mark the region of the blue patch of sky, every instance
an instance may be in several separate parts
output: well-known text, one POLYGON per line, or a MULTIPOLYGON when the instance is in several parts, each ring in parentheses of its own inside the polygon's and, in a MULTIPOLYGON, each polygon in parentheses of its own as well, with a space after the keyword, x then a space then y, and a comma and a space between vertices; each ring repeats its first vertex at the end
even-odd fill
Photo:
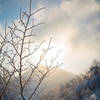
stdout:
POLYGON ((18 12, 18 7, 17 9, 18 4, 14 2, 12 1, 14 0, 7 0, 9 1, 4 0, 0 0, 0 21, 1 23, 7 21, 12 18, 12 19, 16 17, 15 16, 18 12))
MULTIPOLYGON (((20 8, 24 8, 22 9, 27 10, 28 8, 29 0, 0 0, 0 24, 2 24, 6 22, 10 22, 11 20, 15 20, 17 17, 18 19, 19 13, 20 8)), ((58 6, 59 6, 59 5, 61 2, 61 0, 33 0, 32 5, 33 5, 33 9, 37 8, 38 4, 41 3, 47 7, 58 6)))
POLYGON ((90 14, 92 15, 81 17, 83 18, 79 18, 78 22, 80 22, 77 24, 91 24, 92 22, 97 20, 100 21, 100 11, 95 11, 97 12, 90 14))
POLYGON ((100 2, 100 0, 97 0, 95 1, 100 2))
POLYGON ((46 5, 51 6, 49 7, 55 6, 59 6, 62 0, 42 0, 42 2, 46 5))

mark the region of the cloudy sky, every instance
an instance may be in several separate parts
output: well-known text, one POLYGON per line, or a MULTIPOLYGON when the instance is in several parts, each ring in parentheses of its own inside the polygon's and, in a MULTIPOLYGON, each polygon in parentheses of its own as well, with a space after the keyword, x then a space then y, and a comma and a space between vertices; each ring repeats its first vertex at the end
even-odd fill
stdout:
MULTIPOLYGON (((32 2, 33 7, 33 11, 41 7, 46 7, 46 9, 38 13, 35 17, 37 22, 44 22, 45 24, 39 27, 34 30, 35 33, 38 34, 38 38, 39 40, 43 40, 47 39, 47 40, 51 37, 53 37, 53 41, 55 45, 55 48, 58 47, 62 49, 62 61, 64 62, 64 66, 63 68, 68 71, 75 73, 78 73, 86 71, 88 67, 90 67, 91 64, 94 59, 100 59, 100 0, 33 0, 33 4, 32 2)), ((27 10, 28 6, 27 7, 28 1, 29 0, 0 0, 0 30, 3 27, 5 22, 11 23, 9 22, 18 18, 19 10, 21 8, 27 10)))

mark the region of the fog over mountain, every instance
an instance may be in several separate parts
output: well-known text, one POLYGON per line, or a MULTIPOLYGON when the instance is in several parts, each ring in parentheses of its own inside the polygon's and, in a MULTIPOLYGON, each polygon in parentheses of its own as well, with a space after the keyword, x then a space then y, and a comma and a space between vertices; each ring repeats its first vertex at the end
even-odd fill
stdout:
MULTIPOLYGON (((76 75, 73 74, 63 70, 59 68, 57 69, 56 70, 52 72, 53 73, 48 76, 48 78, 47 76, 44 80, 35 94, 33 98, 35 98, 35 100, 39 100, 39 97, 44 95, 51 90, 53 90, 59 88, 60 86, 65 84, 75 77, 76 75)), ((25 93, 26 97, 30 95, 31 92, 32 94, 32 92, 35 87, 37 83, 37 80, 34 76, 33 80, 32 77, 29 83, 25 89, 24 95, 25 93)), ((29 73, 30 72, 25 72, 23 75, 24 78, 27 78, 29 73)), ((13 80, 15 84, 18 82, 17 80, 13 80)), ((16 90, 17 89, 13 90, 16 91, 16 90)))
MULTIPOLYGON (((35 99, 38 95, 38 97, 45 94, 49 91, 59 87, 62 85, 67 84, 65 83, 71 80, 71 79, 75 77, 75 75, 71 73, 70 73, 58 68, 59 69, 57 69, 51 74, 46 78, 44 80, 37 91, 36 94, 35 99)), ((32 92, 32 88, 34 88, 33 82, 35 85, 36 83, 37 82, 34 83, 34 79, 32 79, 30 83, 29 84, 29 85, 26 90, 26 93, 24 94, 30 94, 32 92)), ((26 77, 26 74, 25 75, 26 77)))

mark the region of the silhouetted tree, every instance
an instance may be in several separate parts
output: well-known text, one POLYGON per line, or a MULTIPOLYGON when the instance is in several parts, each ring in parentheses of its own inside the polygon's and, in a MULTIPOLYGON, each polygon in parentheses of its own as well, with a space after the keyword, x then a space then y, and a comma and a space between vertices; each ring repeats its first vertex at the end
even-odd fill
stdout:
POLYGON ((78 76, 69 82, 65 85, 61 86, 61 88, 57 93, 59 94, 55 94, 55 92, 53 91, 48 93, 44 96, 42 97, 43 99, 41 100, 96 100, 100 100, 100 62, 98 61, 94 61, 93 65, 90 67, 89 71, 88 71, 84 74, 80 74, 82 75, 78 76), (56 99, 55 98, 55 97, 59 97, 56 99), (51 92, 52 94, 50 97, 51 92))
POLYGON ((8 27, 6 25, 5 30, 5 34, 0 34, 0 38, 2 39, 0 42, 1 43, 0 50, 0 80, 3 85, 2 90, 1 92, 0 90, 0 100, 5 96, 8 89, 11 88, 13 91, 13 88, 16 88, 16 90, 12 92, 14 92, 18 91, 18 97, 19 95, 21 96, 21 100, 31 100, 37 90, 44 79, 46 77, 50 74, 50 72, 61 65, 63 64, 61 63, 57 63, 55 66, 54 63, 57 58, 58 53, 54 58, 49 61, 51 62, 48 66, 48 63, 45 57, 48 52, 48 51, 52 49, 51 44, 52 39, 50 39, 50 40, 47 47, 43 48, 42 46, 44 42, 44 41, 39 44, 39 43, 37 44, 33 38, 35 36, 32 30, 36 27, 44 23, 40 23, 36 24, 34 22, 34 15, 40 11, 41 10, 46 8, 44 7, 39 9, 34 12, 32 10, 32 0, 30 0, 29 6, 29 10, 28 12, 20 10, 19 18, 17 22, 12 21, 14 22, 11 23, 13 24, 8 27), (31 92, 27 98, 26 99, 25 90, 25 89, 28 85, 32 77, 37 77, 37 83, 33 89, 32 94, 31 92), (41 49, 41 51, 42 51, 38 60, 36 64, 31 60, 36 52, 41 49), (42 62, 45 61, 45 65, 44 67, 42 71, 41 69, 41 62, 42 62), (24 78, 24 73, 27 72, 28 72, 27 76, 28 77, 24 78), (15 85, 12 83, 10 83, 14 81, 12 80, 16 80, 16 85, 15 85), (32 45, 34 47, 31 49, 32 45), (14 85, 13 87, 12 84, 14 85))

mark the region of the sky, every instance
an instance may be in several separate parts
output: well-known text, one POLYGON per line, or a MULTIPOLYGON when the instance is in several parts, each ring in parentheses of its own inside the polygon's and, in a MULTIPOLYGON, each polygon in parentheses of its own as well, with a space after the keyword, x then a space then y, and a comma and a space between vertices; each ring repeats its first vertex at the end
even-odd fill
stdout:
MULTIPOLYGON (((86 71, 91 65, 93 61, 93 60, 97 59, 100 60, 100 0, 33 0, 32 4, 33 8, 33 11, 40 8, 41 7, 46 7, 46 9, 38 13, 35 17, 37 22, 44 22, 45 24, 40 26, 35 29, 34 30, 35 33, 38 34, 38 38, 36 39, 43 40, 48 40, 51 36, 53 39, 53 41, 55 45, 54 48, 60 49, 61 47, 62 51, 61 56, 62 59, 61 59, 64 64, 63 69, 64 69, 70 72, 78 74, 79 73, 86 71)), ((0 30, 3 27, 5 22, 9 23, 13 20, 14 20, 18 19, 19 11, 20 8, 23 8, 23 10, 27 10, 28 8, 28 0, 0 0, 0 30)))

